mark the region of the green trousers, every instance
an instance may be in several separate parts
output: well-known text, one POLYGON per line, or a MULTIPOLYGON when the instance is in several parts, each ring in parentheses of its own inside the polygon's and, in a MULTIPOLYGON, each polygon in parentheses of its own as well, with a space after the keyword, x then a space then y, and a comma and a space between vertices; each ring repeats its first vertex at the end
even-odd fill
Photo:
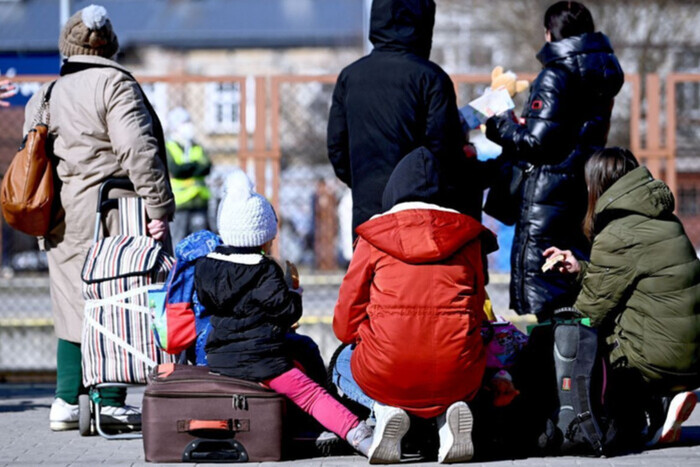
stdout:
MULTIPOLYGON (((62 339, 58 339, 57 354, 57 378, 56 397, 62 399, 67 403, 73 405, 78 404, 78 398, 80 394, 87 394, 87 389, 83 386, 82 381, 81 347, 79 343, 70 342, 62 339)), ((124 406, 126 395, 126 389, 119 387, 100 388, 101 404, 107 406, 124 406)))

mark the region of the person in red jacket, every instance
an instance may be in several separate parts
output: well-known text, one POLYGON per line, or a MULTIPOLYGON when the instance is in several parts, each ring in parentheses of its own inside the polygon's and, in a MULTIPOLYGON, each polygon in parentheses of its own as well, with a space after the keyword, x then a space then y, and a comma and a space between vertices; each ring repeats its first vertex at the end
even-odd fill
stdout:
POLYGON ((485 367, 485 355, 480 330, 484 314, 485 286, 481 255, 483 239, 495 244, 493 234, 471 217, 443 207, 445 200, 439 184, 439 162, 428 149, 420 147, 401 160, 393 172, 385 189, 382 202, 385 211, 357 227, 358 241, 347 273, 341 285, 333 322, 334 331, 339 340, 349 345, 339 354, 334 371, 334 381, 346 396, 372 409, 377 417, 375 436, 369 452, 370 462, 392 463, 400 461, 402 437, 409 429, 408 413, 424 418, 438 417, 440 436, 439 462, 455 462, 468 460, 474 455, 471 434, 473 419, 466 402, 472 399, 480 387, 485 367))

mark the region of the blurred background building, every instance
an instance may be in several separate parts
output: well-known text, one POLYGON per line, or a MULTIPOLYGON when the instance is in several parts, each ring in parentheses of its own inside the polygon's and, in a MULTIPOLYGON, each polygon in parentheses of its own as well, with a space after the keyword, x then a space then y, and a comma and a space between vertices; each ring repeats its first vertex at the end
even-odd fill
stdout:
MULTIPOLYGON (((103 0, 122 45, 117 60, 135 73, 164 123, 171 109, 185 107, 195 125, 195 139, 213 160, 215 168, 208 180, 215 197, 223 176, 233 165, 241 166, 255 179, 258 190, 274 202, 280 217, 279 255, 299 264, 305 291, 305 331, 327 328, 347 260, 346 236, 347 189, 335 178, 326 155, 326 124, 335 78, 342 68, 372 49, 367 40, 370 0, 103 0)), ((610 143, 629 147, 675 190, 678 213, 696 246, 700 248, 700 52, 700 3, 696 0, 591 0, 583 2, 591 9, 598 29, 608 34, 628 76, 616 103, 610 143)), ((552 0, 497 0, 437 0, 437 14, 431 58, 453 76, 460 106, 482 93, 489 80, 490 69, 499 64, 531 79, 541 67, 534 56, 544 43, 543 13, 552 0)), ((96 0, 0 0, 0 74, 11 77, 21 88, 10 108, 0 109, 0 173, 4 172, 22 137, 23 105, 43 82, 53 79, 61 67, 57 44, 61 20, 96 0)), ((53 369, 52 340, 43 348, 44 336, 51 333, 45 258, 36 249, 34 239, 2 229, 2 262, 4 275, 0 285, 0 373, 53 369), (26 342, 36 342, 36 357, 14 357, 28 348, 26 342)), ((498 233, 502 249, 489 258, 493 283, 488 287, 498 312, 507 313, 508 254, 512 230, 486 218, 487 225, 498 233)), ((335 344, 333 336, 319 331, 317 336, 327 356, 335 344)), ((471 137, 481 144, 483 138, 477 130, 471 137)), ((493 157, 492 147, 480 157, 493 157)))

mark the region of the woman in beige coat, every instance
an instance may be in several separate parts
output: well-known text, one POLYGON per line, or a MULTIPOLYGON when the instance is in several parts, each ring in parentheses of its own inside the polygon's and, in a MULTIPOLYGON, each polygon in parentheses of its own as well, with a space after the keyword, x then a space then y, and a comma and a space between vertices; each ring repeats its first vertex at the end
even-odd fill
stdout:
MULTIPOLYGON (((139 87, 127 71, 111 59, 118 51, 118 42, 104 8, 92 5, 72 16, 63 28, 59 42, 59 49, 66 58, 62 71, 52 90, 49 103, 50 133, 55 136, 56 171, 60 180, 60 199, 65 212, 65 219, 51 231, 45 242, 49 263, 50 288, 55 329, 58 338, 56 398, 50 411, 50 424, 52 431, 78 428, 78 394, 83 391, 80 344, 84 304, 81 292, 81 270, 94 233, 94 217, 99 187, 104 180, 114 177, 128 177, 133 183, 136 193, 144 199, 149 219, 148 232, 154 239, 164 239, 167 235, 167 222, 174 211, 174 203, 163 154, 159 151, 159 135, 162 142, 162 129, 139 87)), ((124 405, 125 390, 103 390, 103 420, 140 424, 140 413, 135 409, 124 405)), ((29 129, 47 90, 47 85, 32 97, 26 108, 24 131, 29 129)), ((107 218, 107 227, 110 233, 118 233, 116 214, 107 218)))

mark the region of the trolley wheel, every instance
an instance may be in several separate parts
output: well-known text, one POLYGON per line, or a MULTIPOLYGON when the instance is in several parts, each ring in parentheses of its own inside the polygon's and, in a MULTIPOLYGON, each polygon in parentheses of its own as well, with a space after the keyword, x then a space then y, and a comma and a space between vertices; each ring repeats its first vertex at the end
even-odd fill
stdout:
POLYGON ((80 394, 79 397, 79 434, 82 436, 89 436, 93 434, 92 427, 92 420, 93 416, 92 411, 92 402, 88 394, 80 394))

